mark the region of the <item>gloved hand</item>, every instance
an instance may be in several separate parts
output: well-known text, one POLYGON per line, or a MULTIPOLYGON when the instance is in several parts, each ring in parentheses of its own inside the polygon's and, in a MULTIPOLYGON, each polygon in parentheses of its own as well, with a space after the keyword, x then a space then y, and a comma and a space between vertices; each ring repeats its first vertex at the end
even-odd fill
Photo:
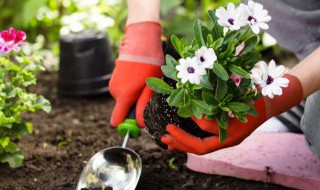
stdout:
POLYGON ((110 122, 112 126, 117 127, 126 117, 132 105, 136 102, 145 86, 146 86, 145 80, 150 77, 162 77, 161 67, 164 63, 164 58, 161 40, 161 27, 159 23, 153 22, 141 22, 128 25, 125 30, 125 35, 121 45, 118 58, 116 61, 114 70, 109 83, 110 94, 115 98, 116 104, 112 113, 110 122))
MULTIPOLYGON (((160 139, 163 143, 168 145, 168 150, 175 150, 197 154, 199 155, 209 153, 224 148, 237 145, 247 137, 258 127, 268 119, 283 112, 300 103, 303 97, 302 87, 299 79, 291 75, 287 74, 282 76, 290 81, 288 87, 282 89, 284 93, 280 96, 276 96, 272 99, 268 97, 262 97, 253 104, 258 113, 258 117, 256 118, 250 115, 247 116, 248 122, 244 123, 235 118, 229 120, 227 130, 228 136, 225 142, 221 144, 219 141, 219 136, 215 136, 204 138, 199 138, 187 133, 175 125, 170 124, 165 128, 170 135, 165 135, 160 139)), ((218 135, 218 125, 217 121, 204 119, 206 118, 198 119, 193 117, 193 119, 202 130, 218 135)))

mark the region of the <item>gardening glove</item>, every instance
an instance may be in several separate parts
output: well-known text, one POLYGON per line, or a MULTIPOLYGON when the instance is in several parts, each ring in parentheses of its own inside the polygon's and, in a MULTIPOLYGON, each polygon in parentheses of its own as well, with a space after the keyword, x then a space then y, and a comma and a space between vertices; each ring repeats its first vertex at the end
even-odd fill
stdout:
POLYGON ((165 128, 170 135, 164 135, 161 139, 162 143, 167 144, 169 150, 175 150, 197 154, 201 155, 215 151, 220 149, 237 145, 250 135, 251 133, 268 119, 283 112, 300 103, 303 98, 303 93, 301 83, 297 77, 287 74, 282 77, 286 78, 290 81, 288 87, 282 89, 282 96, 276 96, 272 99, 266 96, 262 97, 253 104, 258 113, 258 118, 251 115, 247 115, 248 122, 244 123, 235 118, 229 119, 227 131, 228 135, 224 143, 220 143, 218 133, 219 135, 218 122, 213 120, 208 120, 203 117, 202 119, 192 118, 202 130, 215 134, 214 136, 203 138, 196 137, 184 131, 175 125, 170 124, 165 128))
POLYGON ((161 27, 159 23, 153 22, 141 22, 128 25, 125 30, 125 35, 119 51, 119 56, 115 63, 115 67, 109 85, 110 93, 116 99, 116 104, 112 113, 110 122, 112 126, 117 127, 126 117, 132 105, 136 102, 145 86, 146 86, 145 80, 149 77, 159 77, 163 76, 160 65, 164 64, 164 58, 161 40, 161 27))

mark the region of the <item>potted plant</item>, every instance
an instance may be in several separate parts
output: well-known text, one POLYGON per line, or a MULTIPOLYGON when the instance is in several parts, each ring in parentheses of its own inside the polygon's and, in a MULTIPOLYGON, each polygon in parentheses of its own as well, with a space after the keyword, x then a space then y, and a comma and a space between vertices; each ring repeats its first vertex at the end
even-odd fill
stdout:
POLYGON ((8 163, 12 168, 21 167, 24 156, 23 151, 15 143, 25 134, 30 134, 32 131, 32 124, 24 121, 21 115, 26 112, 33 112, 36 110, 43 110, 48 113, 51 109, 50 103, 42 96, 29 92, 28 87, 37 83, 35 73, 44 69, 40 64, 40 59, 35 56, 27 56, 20 50, 20 46, 25 44, 26 34, 22 31, 18 31, 11 27, 9 30, 5 30, 0 33, 0 114, 0 163, 8 163))
MULTIPOLYGON (((148 86, 156 92, 148 103, 144 113, 144 118, 148 132, 152 135, 160 146, 165 147, 160 140, 161 136, 165 134, 167 124, 172 123, 180 127, 186 131, 196 136, 203 138, 212 135, 201 130, 193 121, 190 117, 193 116, 200 119, 204 114, 207 119, 217 120, 219 125, 219 137, 222 144, 227 138, 228 119, 232 118, 236 118, 243 122, 247 122, 247 115, 250 114, 257 117, 257 112, 252 104, 263 95, 273 96, 273 94, 267 93, 261 81, 262 74, 261 70, 267 67, 265 62, 261 61, 261 54, 254 49, 259 41, 260 28, 264 29, 268 28, 267 22, 271 20, 271 18, 261 4, 249 0, 248 5, 241 4, 237 8, 233 3, 229 3, 226 8, 222 7, 216 10, 208 12, 211 19, 211 27, 204 26, 200 19, 195 19, 193 27, 194 36, 193 41, 189 44, 184 38, 180 39, 173 35, 171 39, 173 45, 181 57, 178 61, 168 54, 166 57, 166 64, 161 68, 165 77, 161 79, 155 78, 150 78, 146 81, 148 86), (262 88, 261 92, 257 90, 257 87, 262 88), (260 69, 253 67, 260 65, 260 69)), ((276 67, 274 61, 271 61, 272 67, 276 67)))

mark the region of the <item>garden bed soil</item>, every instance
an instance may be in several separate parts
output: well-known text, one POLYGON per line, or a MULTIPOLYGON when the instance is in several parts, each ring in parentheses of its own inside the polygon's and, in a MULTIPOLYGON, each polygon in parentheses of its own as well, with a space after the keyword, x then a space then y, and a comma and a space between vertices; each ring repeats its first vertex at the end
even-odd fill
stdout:
MULTIPOLYGON (((109 126, 110 115, 115 102, 109 95, 102 97, 89 98, 59 97, 56 95, 56 91, 57 74, 47 73, 43 73, 38 76, 38 84, 30 90, 43 95, 51 101, 53 109, 51 113, 47 114, 41 111, 24 115, 25 120, 34 123, 34 131, 32 135, 24 136, 18 144, 25 153, 25 161, 23 167, 16 169, 11 169, 5 164, 0 164, 0 190, 74 190, 79 176, 87 160, 96 152, 107 147, 117 146, 121 145, 123 138, 118 135, 117 131, 109 126)), ((185 153, 173 153, 159 147, 153 140, 148 133, 144 132, 139 139, 133 140, 129 140, 128 146, 137 152, 141 157, 143 164, 142 174, 136 190, 181 190, 185 189, 192 190, 205 190, 209 189, 222 190, 271 190, 288 189, 288 188, 260 182, 242 180, 234 178, 197 173, 187 169, 185 165, 187 157, 185 153)))

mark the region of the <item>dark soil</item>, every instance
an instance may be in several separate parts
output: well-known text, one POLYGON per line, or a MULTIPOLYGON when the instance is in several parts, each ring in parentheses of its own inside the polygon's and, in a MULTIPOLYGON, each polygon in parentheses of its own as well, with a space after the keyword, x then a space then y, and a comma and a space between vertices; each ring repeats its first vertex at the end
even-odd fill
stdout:
MULTIPOLYGON (((24 116, 26 120, 34 124, 34 134, 22 137, 19 145, 25 153, 25 161, 23 167, 16 169, 12 169, 4 164, 0 164, 0 190, 74 190, 79 176, 86 161, 96 152, 104 148, 121 145, 123 138, 118 135, 117 131, 109 126, 110 115, 114 105, 113 99, 109 96, 97 98, 67 98, 57 97, 56 92, 56 88, 57 74, 42 73, 39 77, 38 84, 32 90, 47 97, 52 102, 53 110, 49 115, 42 112, 31 113, 24 116)), ((204 190, 208 189, 223 190, 277 190, 286 188, 262 182, 247 181, 233 178, 213 175, 206 175, 188 170, 185 165, 186 159, 186 154, 182 153, 172 153, 157 146, 149 135, 145 131, 139 139, 129 141, 128 146, 137 152, 141 157, 143 164, 142 174, 136 190, 181 190, 186 189, 191 190, 204 190), (173 166, 168 163, 174 159, 173 166)))

